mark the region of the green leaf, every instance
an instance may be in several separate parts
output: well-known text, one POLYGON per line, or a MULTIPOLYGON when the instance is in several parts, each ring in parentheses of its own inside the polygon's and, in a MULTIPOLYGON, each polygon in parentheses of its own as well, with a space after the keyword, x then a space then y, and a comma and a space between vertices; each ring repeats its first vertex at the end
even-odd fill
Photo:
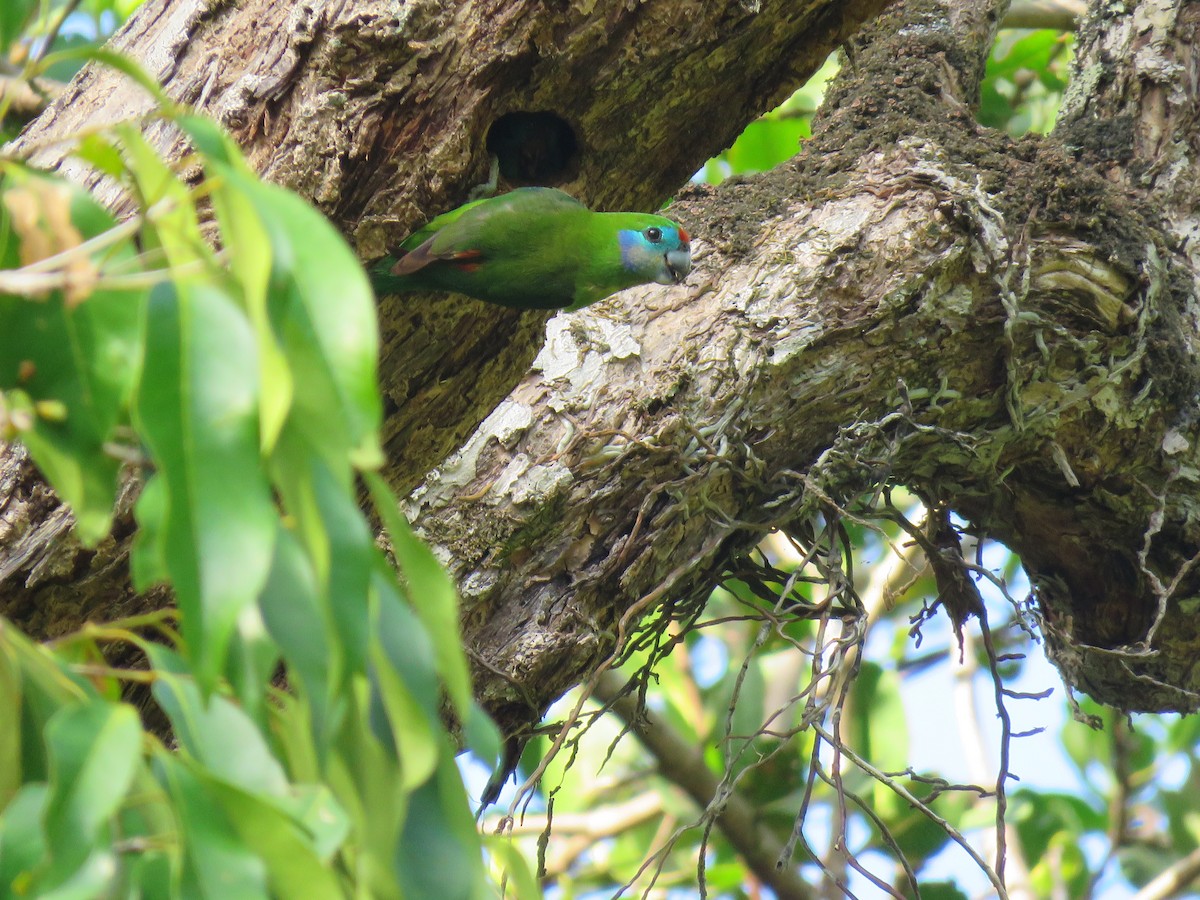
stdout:
POLYGON ((920 886, 922 900, 969 900, 968 895, 952 882, 929 882, 922 879, 920 886))
POLYGON ((705 868, 706 878, 709 890, 734 891, 743 884, 746 879, 746 870, 744 865, 739 862, 716 863, 715 865, 710 862, 705 868))
MULTIPOLYGON (((301 433, 289 421, 281 434, 269 461, 270 478, 281 498, 289 527, 300 542, 309 560, 319 590, 326 594, 332 557, 328 531, 317 499, 314 481, 311 476, 314 454, 301 433)), ((349 490, 350 466, 343 460, 341 467, 349 490)), ((327 596, 323 596, 322 603, 328 604, 327 596)))
POLYGON ((799 151, 800 141, 810 135, 808 119, 797 117, 770 117, 757 120, 748 125, 724 156, 734 172, 741 174, 765 171, 794 156, 799 151))
POLYGON ((1048 29, 1029 32, 1017 31, 1004 32, 998 40, 988 61, 986 76, 981 87, 980 122, 990 127, 1000 128, 1015 136, 1031 131, 1046 133, 1052 128, 1067 80, 1071 42, 1069 36, 1048 29))
POLYGON ((88 163, 99 171, 104 173, 115 179, 122 179, 128 171, 120 152, 110 139, 102 134, 88 134, 81 138, 75 148, 74 155, 88 163))
POLYGON ((226 675, 229 683, 242 708, 264 732, 268 730, 267 690, 278 668, 280 651, 269 636, 258 607, 251 604, 243 608, 236 621, 228 659, 226 675))
POLYGON ((170 569, 167 562, 167 548, 165 538, 165 530, 169 512, 167 502, 167 483, 161 475, 154 473, 148 477, 135 504, 135 517, 138 523, 138 528, 134 535, 131 556, 131 577, 136 591, 143 592, 154 584, 169 581, 170 569))
POLYGON ((266 868, 262 861, 246 846, 207 787, 177 755, 162 751, 155 755, 156 774, 171 797, 178 818, 184 852, 181 879, 184 896, 222 900, 256 900, 268 895, 266 868))
POLYGON ((18 392, 9 401, 26 406, 32 426, 20 435, 36 462, 75 514, 77 535, 86 543, 95 543, 107 532, 118 482, 119 461, 105 447, 125 413, 139 363, 145 290, 106 289, 103 279, 107 272, 130 272, 136 265, 136 250, 130 234, 117 228, 115 220, 83 191, 67 183, 8 165, 0 189, 0 268, 13 269, 19 265, 54 258, 63 260, 43 274, 66 273, 76 286, 29 297, 0 294, 0 388, 18 392), (89 253, 80 245, 95 238, 103 243, 89 253))
MULTIPOLYGON (((22 754, 22 719, 23 707, 22 678, 15 659, 4 643, 0 643, 0 723, 4 723, 0 730, 0 811, 21 787, 23 779, 22 754)), ((0 619, 0 635, 12 627, 0 619)))
POLYGON ((359 847, 360 861, 356 868, 358 882, 369 896, 396 897, 400 890, 393 862, 397 842, 408 808, 408 795, 401 782, 398 760, 393 749, 387 748, 376 736, 363 713, 366 678, 357 677, 345 693, 347 700, 346 718, 338 732, 336 744, 329 760, 327 780, 351 820, 359 847))
MULTIPOLYGON (((251 720, 243 712, 220 696, 211 695, 206 702, 192 682, 168 673, 176 664, 164 647, 149 648, 159 675, 152 691, 168 716, 183 748, 194 762, 187 763, 186 773, 166 773, 174 794, 191 805, 188 827, 195 833, 206 827, 204 854, 233 854, 240 846, 251 849, 266 867, 275 896, 341 897, 336 879, 323 862, 345 835, 345 817, 329 795, 308 790, 295 797, 282 769, 251 720), (237 840, 229 840, 229 829, 236 833, 237 840), (213 817, 212 809, 219 808, 221 815, 213 817)), ((257 878, 256 870, 243 859, 238 866, 242 879, 257 878)), ((197 860, 195 878, 205 877, 197 860)))
POLYGON ((893 671, 884 669, 875 663, 864 663, 852 688, 849 739, 852 746, 879 768, 888 771, 901 771, 908 766, 908 740, 907 721, 899 686, 899 680, 893 671))
POLYGON ((190 190, 161 158, 135 125, 127 124, 114 127, 141 207, 146 217, 141 236, 143 247, 149 255, 160 249, 172 269, 172 277, 176 282, 191 281, 207 274, 210 283, 221 270, 217 267, 212 253, 201 232, 190 190))
POLYGON ((44 727, 64 706, 87 701, 95 696, 95 689, 80 676, 64 671, 62 664, 44 645, 36 644, 0 618, 0 651, 13 671, 18 674, 21 697, 19 710, 20 764, 14 776, 24 783, 49 779, 49 771, 43 738, 44 727))
MULTIPOLYGON (((114 827, 123 844, 120 849, 122 887, 117 894, 128 888, 127 893, 136 895, 137 886, 144 888, 141 896, 164 897, 172 895, 175 869, 180 857, 178 845, 174 839, 178 832, 178 822, 171 799, 155 777, 147 761, 138 766, 128 792, 129 802, 123 804, 118 812, 114 827)), ((161 750, 161 746, 151 739, 145 742, 146 749, 161 750)))
POLYGON ((127 19, 145 0, 112 0, 112 7, 121 21, 127 19))
POLYGON ((1097 761, 1107 762, 1110 754, 1111 735, 1105 730, 1111 728, 1111 717, 1106 717, 1103 709, 1085 697, 1081 703, 1083 713, 1094 716, 1099 715, 1107 724, 1105 729, 1094 729, 1083 723, 1069 718, 1063 723, 1059 741, 1083 778, 1084 785, 1095 786, 1088 772, 1089 765, 1097 761))
POLYGON ((1027 859, 1041 859, 1047 852, 1055 835, 1065 833, 1075 840, 1087 832, 1103 832, 1108 825, 1105 813, 1094 808, 1078 797, 1058 792, 1019 790, 1010 797, 1010 822, 1014 823, 1027 859))
POLYGON ((35 891, 39 900, 94 900, 94 898, 109 896, 114 891, 119 871, 118 856, 106 848, 93 850, 67 880, 50 888, 44 887, 40 881, 36 883, 35 891))
POLYGON ((1189 752, 1200 740, 1200 716, 1183 716, 1166 724, 1167 730, 1163 748, 1170 753, 1189 752))
POLYGON ((129 886, 129 895, 136 897, 169 897, 180 892, 175 890, 175 855, 164 851, 149 851, 133 855, 128 855, 124 858, 126 864, 125 879, 129 886))
POLYGON ((198 776, 232 823, 244 845, 256 853, 265 865, 269 876, 272 896, 338 900, 344 897, 337 878, 316 853, 311 836, 290 816, 252 790, 240 788, 198 772, 198 776))
MULTIPOLYGON (((897 810, 890 803, 885 820, 897 844, 913 866, 918 869, 924 861, 939 852, 949 844, 950 839, 945 828, 921 815, 916 814, 906 805, 897 810)), ((945 792, 937 798, 935 810, 952 825, 963 831, 962 817, 971 809, 980 809, 981 828, 994 824, 994 810, 975 804, 973 797, 963 792, 945 792)), ((909 780, 906 786, 918 796, 924 792, 924 786, 909 780)))
POLYGON ((0 883, 19 895, 28 893, 34 871, 46 856, 46 845, 42 821, 49 793, 48 785, 40 782, 30 782, 25 784, 6 806, 0 816, 0 883))
POLYGON ((288 665, 289 677, 304 693, 310 706, 311 721, 316 749, 322 760, 336 728, 342 703, 334 689, 339 681, 340 651, 331 644, 328 636, 334 632, 330 613, 318 590, 313 569, 298 540, 290 530, 282 529, 279 534, 268 580, 259 599, 259 605, 269 633, 280 648, 288 665))
MULTIPOLYGON (((292 691, 278 693, 273 696, 271 731, 278 753, 293 781, 305 782, 328 781, 325 771, 325 760, 318 758, 312 718, 312 705, 308 698, 308 692, 297 683, 292 691)), ((292 677, 290 669, 287 677, 292 677)))
MULTIPOLYGON (((545 896, 519 847, 508 835, 489 835, 484 837, 484 845, 488 853, 502 872, 509 891, 506 895, 514 900, 540 900, 545 896)), ((739 869, 744 876, 744 869, 739 865, 739 869)))
POLYGON ((21 37, 39 7, 39 0, 6 0, 0 7, 0 53, 4 53, 21 37))
MULTIPOLYGON (((320 791, 307 790, 297 795, 252 720, 225 698, 212 694, 206 701, 191 680, 170 673, 179 663, 167 649, 153 646, 148 649, 159 676, 153 687, 154 696, 167 714, 180 741, 191 781, 182 774, 171 774, 175 792, 186 791, 198 817, 205 816, 204 809, 217 806, 243 846, 252 850, 265 865, 275 896, 340 897, 336 879, 323 862, 345 835, 345 817, 331 797, 320 791)), ((209 850, 232 852, 225 836, 216 835, 209 850)))
POLYGON ((473 701, 463 729, 467 749, 484 763, 494 769, 500 758, 503 748, 503 740, 496 723, 478 703, 473 701))
POLYGON ((436 775, 411 795, 409 812, 395 860, 396 869, 406 897, 420 898, 436 897, 440 900, 473 900, 487 895, 481 859, 480 840, 471 815, 458 771, 450 754, 446 753, 441 758, 436 775))
MULTIPOLYGON (((731 715, 731 739, 724 747, 727 758, 736 770, 757 763, 757 755, 753 751, 743 752, 746 745, 754 742, 754 737, 762 727, 765 717, 765 702, 766 684, 760 658, 751 659, 740 683, 736 699, 731 699, 734 704, 731 715)), ((729 677, 729 689, 733 691, 735 678, 740 675, 740 671, 731 671, 729 677)))
POLYGON ((258 182, 243 161, 236 145, 212 121, 196 116, 182 116, 176 120, 189 133, 213 174, 211 197, 231 270, 242 290, 242 299, 256 336, 260 366, 260 406, 262 446, 266 453, 273 448, 291 407, 294 385, 291 370, 272 326, 268 312, 268 290, 274 257, 271 239, 245 184, 258 182))
POLYGON ((377 320, 373 294, 365 273, 344 240, 321 215, 297 197, 277 187, 228 171, 222 174, 254 203, 270 241, 273 261, 268 302, 272 322, 286 353, 295 383, 291 413, 297 427, 335 470, 347 458, 359 468, 374 468, 383 461, 378 435, 383 413, 375 376, 378 351, 377 320))
POLYGON ((222 669, 231 634, 239 614, 256 599, 268 576, 278 518, 259 454, 255 350, 254 339, 246 319, 226 295, 211 286, 197 285, 161 285, 152 292, 147 319, 146 362, 136 402, 137 420, 165 484, 167 517, 162 524, 162 550, 183 615, 182 628, 194 656, 199 682, 210 689, 222 669))
POLYGON ((439 753, 440 722, 437 716, 437 682, 432 649, 420 623, 404 603, 386 573, 377 570, 374 580, 380 607, 374 629, 372 679, 373 695, 383 707, 390 725, 390 740, 399 748, 404 786, 410 790, 425 782, 435 770, 439 753))
POLYGON ((177 659, 166 647, 150 645, 146 648, 158 674, 151 692, 168 717, 181 748, 199 762, 212 776, 254 792, 281 797, 286 795, 289 786, 286 774, 253 721, 239 708, 223 697, 213 694, 205 700, 194 681, 171 673, 177 659), (236 753, 229 752, 232 747, 238 748, 236 753))
POLYGON ((278 339, 288 360, 294 385, 286 382, 280 373, 286 370, 272 354, 265 364, 269 392, 264 414, 264 446, 270 447, 282 424, 282 410, 289 408, 296 424, 311 445, 319 448, 335 472, 347 456, 359 467, 376 468, 383 460, 378 434, 383 412, 377 388, 378 325, 373 293, 363 269, 344 239, 321 214, 293 193, 258 180, 243 162, 235 144, 209 121, 195 116, 178 116, 175 122, 189 134, 219 185, 221 227, 228 236, 246 238, 248 245, 233 252, 233 263, 250 289, 251 318, 258 324, 259 291, 266 286, 268 307, 275 338, 260 330, 262 342, 274 348, 278 339), (270 281, 263 283, 264 263, 269 261, 270 281))
POLYGON ((369 632, 368 589, 375 556, 378 552, 374 540, 358 507, 348 492, 320 460, 313 459, 311 469, 311 477, 320 518, 326 529, 330 554, 328 585, 329 608, 345 667, 344 676, 366 672, 369 632))
POLYGON ((295 819, 301 825, 311 838, 314 853, 325 862, 330 861, 349 834, 349 818, 326 785, 302 785, 294 788, 292 796, 283 802, 295 819))
POLYGON ((141 758, 142 729, 136 711, 129 705, 97 701, 63 708, 47 724, 45 738, 50 767, 50 788, 44 818, 51 859, 46 881, 51 885, 63 884, 85 865, 101 840, 101 831, 123 801, 141 758))
POLYGON ((1070 897, 1087 897, 1091 876, 1087 862, 1080 847, 1077 834, 1062 831, 1054 836, 1045 857, 1036 857, 1037 863, 1031 867, 1030 876, 1031 885, 1039 896, 1049 897, 1057 894, 1070 897))
POLYGON ((205 116, 184 111, 174 116, 173 120, 190 138, 197 152, 209 163, 232 167, 242 173, 251 173, 250 167, 246 165, 236 142, 222 130, 218 124, 205 116))
POLYGON ((469 670, 462 647, 458 614, 457 592, 451 577, 437 561, 431 550, 414 535, 407 521, 401 513, 395 496, 381 477, 374 473, 364 473, 365 478, 375 507, 386 529, 398 565, 407 586, 410 602, 433 642, 439 670, 454 708, 462 716, 466 715, 472 699, 469 670))

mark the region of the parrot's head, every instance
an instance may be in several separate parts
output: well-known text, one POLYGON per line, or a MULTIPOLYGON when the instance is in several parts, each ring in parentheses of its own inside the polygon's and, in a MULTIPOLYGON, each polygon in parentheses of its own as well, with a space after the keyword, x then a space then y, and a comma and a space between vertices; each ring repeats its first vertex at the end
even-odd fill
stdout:
POLYGON ((668 285, 680 283, 691 270, 690 237, 683 227, 664 217, 652 215, 636 215, 619 233, 622 266, 628 271, 640 277, 643 282, 655 282, 668 285))

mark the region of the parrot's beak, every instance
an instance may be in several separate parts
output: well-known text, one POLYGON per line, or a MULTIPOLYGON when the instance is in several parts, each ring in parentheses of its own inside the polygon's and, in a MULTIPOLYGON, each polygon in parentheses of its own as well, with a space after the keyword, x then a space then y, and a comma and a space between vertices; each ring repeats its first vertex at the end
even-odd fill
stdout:
POLYGON ((667 284, 680 284, 692 269, 690 248, 685 248, 669 251, 665 254, 666 272, 670 280, 660 279, 660 283, 667 284))

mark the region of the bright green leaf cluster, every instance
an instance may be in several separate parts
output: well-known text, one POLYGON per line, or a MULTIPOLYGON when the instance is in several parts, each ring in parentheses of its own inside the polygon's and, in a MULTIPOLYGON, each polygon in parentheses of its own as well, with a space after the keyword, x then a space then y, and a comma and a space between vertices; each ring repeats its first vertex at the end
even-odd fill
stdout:
POLYGON ((0 90, 0 145, 16 136, 26 122, 47 106, 87 61, 98 56, 109 37, 144 0, 5 0, 0 5, 0 72, 4 77, 4 90, 0 90))
POLYGON ((1016 137, 1029 132, 1045 134, 1053 127, 1067 82, 1073 44, 1073 37, 1051 30, 1005 32, 997 42, 987 64, 986 77, 982 85, 979 118, 984 125, 1001 129, 1016 137))
POLYGON ((826 86, 839 69, 837 53, 831 55, 805 85, 793 93, 783 104, 750 123, 729 149, 707 162, 697 175, 697 179, 714 185, 733 175, 742 175, 765 171, 792 157, 799 151, 800 143, 811 136, 811 117, 822 101, 826 86))
POLYGON ((138 589, 166 581, 178 600, 179 632, 155 620, 164 641, 152 641, 119 624, 74 635, 51 650, 33 645, 0 620, 0 881, 22 896, 423 897, 471 898, 489 895, 482 851, 442 719, 444 696, 453 715, 480 731, 457 627, 456 594, 449 577, 409 529, 388 486, 372 472, 381 462, 375 299, 350 248, 322 216, 298 198, 255 177, 230 139, 208 120, 174 108, 159 94, 161 114, 188 138, 205 180, 194 187, 165 163, 134 125, 119 125, 81 141, 75 154, 121 186, 138 212, 120 224, 78 188, 9 160, 0 187, 0 417, 7 437, 20 440, 74 513, 80 538, 93 543, 106 534, 120 478, 142 478, 132 568, 138 589), (178 746, 168 751, 120 698, 122 681, 146 680, 178 746), (146 673, 111 670, 99 648, 110 640, 138 646, 150 661, 146 673), (385 558, 360 504, 360 475, 389 537, 396 566, 385 558))
POLYGON ((120 460, 107 446, 119 440, 121 421, 132 392, 140 354, 144 287, 131 286, 125 278, 139 266, 131 229, 121 227, 82 190, 10 163, 0 163, 0 335, 0 385, 5 391, 0 409, 0 427, 8 438, 19 434, 61 495, 76 511, 78 534, 91 543, 107 532, 120 460))

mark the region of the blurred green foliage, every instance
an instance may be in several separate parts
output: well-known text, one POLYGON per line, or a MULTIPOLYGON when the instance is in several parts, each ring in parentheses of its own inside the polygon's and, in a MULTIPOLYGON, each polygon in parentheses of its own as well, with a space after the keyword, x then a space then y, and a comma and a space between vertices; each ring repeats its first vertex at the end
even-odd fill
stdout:
POLYGON ((742 175, 765 171, 794 155, 798 150, 801 141, 811 136, 811 117, 822 101, 826 85, 836 75, 839 66, 835 52, 804 86, 795 92, 780 106, 751 123, 728 150, 711 160, 697 173, 696 180, 716 185, 731 175, 742 175))
POLYGON ((1073 40, 1071 36, 1048 30, 1025 31, 1014 30, 1001 32, 987 65, 986 77, 982 88, 979 118, 984 125, 1003 130, 1016 137, 1026 133, 1048 134, 1053 127, 1067 82, 1072 54, 1073 40))
MULTIPOLYGON (((193 185, 161 158, 133 123, 114 124, 80 139, 73 154, 119 184, 136 212, 119 223, 77 185, 0 156, 0 437, 21 442, 75 515, 77 538, 89 545, 105 539, 124 468, 139 469, 142 482, 131 566, 137 589, 169 584, 179 610, 90 627, 39 647, 0 620, 0 883, 9 897, 487 897, 495 895, 442 714, 465 723, 478 753, 493 752, 499 742, 471 697, 452 581, 399 513, 398 500, 374 471, 382 463, 376 308, 367 277, 343 238, 307 202, 256 177, 231 139, 211 122, 173 104, 134 63, 103 50, 90 54, 131 76, 158 99, 158 115, 187 137, 206 177, 193 185), (170 725, 170 747, 123 698, 128 683, 143 683, 170 725), (149 667, 131 672, 110 666, 104 650, 115 644, 142 650, 149 667), (364 483, 393 553, 385 558, 359 500, 364 483), (201 202, 220 233, 219 250, 201 233, 201 202)), ((497 853, 516 884, 531 885, 521 859, 497 853)))
POLYGON ((0 76, 6 88, 0 95, 0 144, 14 137, 39 108, 47 104, 88 60, 87 51, 98 49, 144 0, 4 0, 0 7, 0 76))
MULTIPOLYGON (((1066 86, 1074 37, 1051 30, 1002 30, 989 59, 978 116, 983 125, 1004 130, 1014 137, 1030 132, 1044 134, 1051 130, 1066 86)), ((777 108, 750 124, 730 148, 707 162, 694 179, 714 185, 731 176, 765 171, 797 154, 801 142, 811 136, 811 117, 822 101, 826 85, 839 71, 839 54, 835 52, 804 86, 777 108)))

